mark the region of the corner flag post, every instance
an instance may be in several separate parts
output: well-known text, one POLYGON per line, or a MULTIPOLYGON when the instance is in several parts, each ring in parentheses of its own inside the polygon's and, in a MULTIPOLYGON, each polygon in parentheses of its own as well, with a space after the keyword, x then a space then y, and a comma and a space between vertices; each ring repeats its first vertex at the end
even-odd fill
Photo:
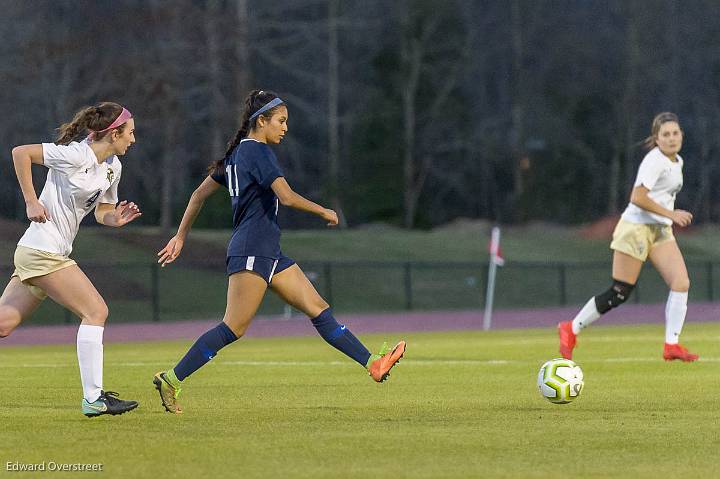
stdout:
POLYGON ((504 260, 500 252, 500 228, 496 226, 492 228, 490 247, 490 258, 488 272, 488 278, 485 302, 485 309, 483 317, 483 330, 488 331, 491 327, 493 306, 494 296, 495 282, 497 267, 504 265, 504 260))

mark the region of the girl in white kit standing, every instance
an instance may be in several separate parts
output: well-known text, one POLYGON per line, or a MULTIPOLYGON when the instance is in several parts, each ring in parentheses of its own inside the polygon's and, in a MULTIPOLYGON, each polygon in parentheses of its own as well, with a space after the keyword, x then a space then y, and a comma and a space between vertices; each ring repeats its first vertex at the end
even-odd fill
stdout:
POLYGON ((677 115, 668 111, 657 115, 652 122, 651 135, 643 142, 649 151, 640 164, 629 203, 615 229, 610 247, 613 251, 612 275, 613 283, 608 290, 590 299, 572 321, 561 322, 558 326, 560 341, 560 352, 564 358, 571 359, 578 334, 612 308, 619 306, 627 300, 635 286, 644 262, 649 259, 660 274, 670 290, 665 308, 665 342, 662 356, 666 360, 696 361, 699 356, 690 352, 678 342, 685 320, 690 282, 684 259, 673 234, 673 224, 684 228, 692 222, 692 213, 674 207, 676 196, 683 186, 683 160, 679 153, 682 146, 683 134, 677 115))

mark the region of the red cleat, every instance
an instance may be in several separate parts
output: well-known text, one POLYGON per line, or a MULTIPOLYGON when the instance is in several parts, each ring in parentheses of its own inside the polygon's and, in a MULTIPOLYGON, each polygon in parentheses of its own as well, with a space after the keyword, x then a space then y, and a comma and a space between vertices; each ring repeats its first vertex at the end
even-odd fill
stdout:
POLYGON ((671 344, 665 343, 664 347, 663 358, 667 361, 676 360, 678 359, 684 362, 692 362, 700 358, 699 356, 690 352, 684 347, 679 344, 671 344))
POLYGON ((572 329, 572 320, 558 323, 558 329, 560 340, 560 344, 559 351, 563 358, 568 359, 572 359, 572 352, 576 345, 576 335, 572 329))

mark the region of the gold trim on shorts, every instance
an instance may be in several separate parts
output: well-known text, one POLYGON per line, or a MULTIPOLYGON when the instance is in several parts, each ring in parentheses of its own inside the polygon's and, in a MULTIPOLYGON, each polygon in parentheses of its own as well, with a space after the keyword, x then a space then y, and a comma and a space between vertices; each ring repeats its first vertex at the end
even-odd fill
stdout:
POLYGON ((31 278, 43 276, 76 264, 76 262, 66 256, 60 254, 43 251, 18 245, 14 255, 14 259, 15 269, 10 278, 17 276, 23 284, 27 286, 32 294, 40 300, 46 299, 47 295, 44 290, 27 282, 31 278))
POLYGON ((653 247, 668 241, 674 241, 675 239, 671 225, 661 224, 646 224, 634 223, 621 219, 616 226, 613 235, 613 239, 610 245, 611 249, 627 254, 641 261, 646 261, 650 251, 653 247))

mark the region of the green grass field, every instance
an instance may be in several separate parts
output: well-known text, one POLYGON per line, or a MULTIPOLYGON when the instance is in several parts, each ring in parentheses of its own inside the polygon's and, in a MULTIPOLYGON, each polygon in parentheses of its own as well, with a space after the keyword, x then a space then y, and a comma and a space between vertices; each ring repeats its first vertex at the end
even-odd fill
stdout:
MULTIPOLYGON (((245 339, 223 351, 212 363, 188 380, 182 396, 185 414, 176 416, 163 412, 151 383, 152 374, 173 364, 186 349, 189 342, 106 344, 105 385, 141 402, 139 409, 118 417, 83 418, 80 411, 81 390, 73 345, 46 347, 4 347, 0 349, 2 387, 0 399, 0 477, 50 477, 194 478, 198 477, 279 478, 431 478, 448 477, 550 478, 565 477, 602 478, 715 477, 720 476, 718 422, 720 403, 717 386, 720 369, 720 324, 687 324, 683 340, 703 357, 696 364, 668 363, 661 360, 663 326, 593 327, 582 336, 576 359, 585 372, 586 384, 582 396, 570 405, 553 405, 541 398, 536 388, 536 372, 543 362, 557 355, 554 329, 447 333, 407 333, 407 355, 386 384, 374 384, 360 368, 315 337, 301 338, 245 339), (7 473, 6 462, 103 463, 103 473, 7 473)), ((369 335, 362 340, 376 345, 382 338, 369 335)))

